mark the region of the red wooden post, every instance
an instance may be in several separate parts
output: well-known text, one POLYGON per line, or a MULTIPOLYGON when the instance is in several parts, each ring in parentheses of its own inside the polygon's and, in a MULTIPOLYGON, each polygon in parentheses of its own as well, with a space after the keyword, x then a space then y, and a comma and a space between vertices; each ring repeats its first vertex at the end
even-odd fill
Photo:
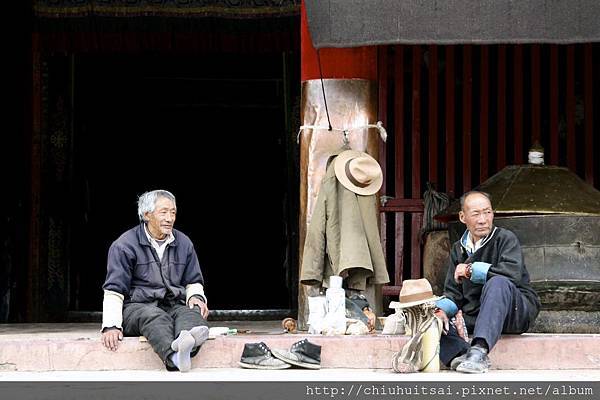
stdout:
POLYGON ((445 92, 446 107, 445 121, 446 137, 446 191, 452 198, 455 193, 455 134, 454 117, 455 119, 454 94, 455 81, 454 74, 454 46, 448 45, 446 48, 445 92))
POLYGON ((497 170, 500 170, 506 166, 506 88, 506 45, 498 45, 498 74, 497 78, 498 92, 497 115, 497 170))
POLYGON ((591 185, 594 185, 594 172, 593 165, 594 161, 593 156, 593 120, 594 116, 593 109, 593 85, 592 62, 592 44, 587 42, 584 46, 584 103, 585 117, 584 121, 585 141, 585 181, 591 185))
POLYGON ((559 124, 559 86, 558 63, 558 45, 551 45, 550 50, 550 78, 549 76, 550 95, 550 165, 558 165, 559 161, 559 136, 558 132, 559 124))
POLYGON ((472 177, 471 170, 471 155, 472 125, 471 121, 472 113, 472 45, 463 45, 463 95, 462 99, 463 103, 462 109, 463 113, 462 117, 463 125, 463 138, 462 145, 463 149, 462 164, 463 186, 463 193, 469 191, 471 188, 471 181, 472 177))
POLYGON ((488 166, 489 160, 488 148, 489 144, 488 134, 489 114, 489 46, 483 45, 481 49, 480 80, 480 124, 479 128, 480 144, 480 155, 479 159, 480 169, 480 177, 479 182, 483 182, 488 178, 489 174, 488 166))
MULTIPOLYGON (((420 119, 420 87, 421 65, 421 49, 419 45, 412 46, 412 147, 412 199, 421 198, 421 177, 420 156, 421 152, 420 139, 421 132, 420 119)), ((420 278, 421 260, 420 239, 419 235, 421 226, 419 214, 411 213, 411 279, 420 278)))
POLYGON ((514 46, 514 61, 513 65, 514 69, 513 84, 514 89, 513 108, 513 120, 514 142, 514 164, 523 164, 523 82, 523 46, 519 44, 514 46))
MULTIPOLYGON (((395 147, 395 198, 400 199, 404 198, 404 166, 403 162, 404 152, 404 139, 405 139, 404 126, 404 46, 399 44, 396 48, 394 67, 395 113, 395 130, 396 134, 395 147)), ((397 212, 395 215, 395 272, 394 281, 395 285, 401 285, 404 265, 404 212, 397 212)))
POLYGON ((574 58, 575 49, 574 45, 567 45, 567 57, 566 98, 567 138, 567 166, 572 172, 576 172, 576 142, 575 119, 575 84, 574 73, 575 75, 574 58))
POLYGON ((540 142, 541 136, 540 126, 541 122, 540 99, 541 94, 540 91, 540 76, 541 72, 540 65, 540 44, 532 44, 531 63, 531 89, 532 93, 531 98, 532 113, 531 117, 532 121, 531 131, 532 144, 536 142, 540 142))
POLYGON ((438 45, 429 45, 429 72, 428 76, 429 86, 428 112, 429 130, 429 181, 437 183, 438 177, 438 115, 437 111, 438 99, 438 45))

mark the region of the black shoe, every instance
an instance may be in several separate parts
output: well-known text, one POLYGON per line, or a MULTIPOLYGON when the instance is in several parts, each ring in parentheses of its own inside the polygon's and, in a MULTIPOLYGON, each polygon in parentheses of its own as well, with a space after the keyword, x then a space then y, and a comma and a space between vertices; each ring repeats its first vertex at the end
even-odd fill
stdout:
POLYGON ((244 368, 273 370, 290 368, 291 365, 274 357, 273 356, 268 346, 264 342, 258 343, 246 343, 240 360, 239 365, 244 368))
POLYGON ((320 369, 320 362, 321 346, 310 343, 306 338, 293 344, 289 351, 283 350, 273 349, 272 354, 279 359, 287 363, 298 366, 311 369, 320 369))
POLYGON ((486 350, 480 347, 476 346, 472 346, 467 353, 465 360, 460 363, 456 368, 456 371, 466 373, 483 373, 487 372, 491 364, 486 350))
POLYGON ((456 357, 453 359, 452 360, 450 364, 450 369, 452 370, 456 370, 458 366, 459 365, 464 361, 465 361, 467 357, 467 353, 466 352, 461 355, 456 357))

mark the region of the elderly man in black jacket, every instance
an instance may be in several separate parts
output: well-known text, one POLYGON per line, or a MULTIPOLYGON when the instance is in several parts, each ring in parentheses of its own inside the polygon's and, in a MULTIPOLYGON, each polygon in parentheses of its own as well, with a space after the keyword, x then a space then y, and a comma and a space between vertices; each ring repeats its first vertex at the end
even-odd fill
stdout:
POLYGON ((138 202, 138 213, 140 224, 121 235, 111 246, 108 253, 107 276, 104 285, 103 318, 101 342, 107 348, 115 352, 124 334, 130 336, 144 335, 169 370, 188 371, 191 367, 191 359, 208 337, 208 325, 206 319, 209 313, 203 287, 204 283, 197 256, 192 242, 185 234, 173 228, 177 209, 174 195, 164 189, 143 193, 138 202))
POLYGON ((441 339, 440 359, 443 363, 460 372, 471 373, 486 373, 490 366, 488 354, 500 337, 501 333, 521 333, 526 332, 537 316, 540 306, 539 298, 530 285, 529 275, 525 266, 520 244, 516 236, 510 231, 493 225, 494 215, 489 195, 483 192, 471 191, 461 196, 461 210, 458 217, 468 227, 461 239, 452 245, 445 285, 444 298, 438 301, 436 315, 444 321, 444 334, 441 339), (461 309, 465 323, 473 338, 470 345, 459 334, 456 326, 447 322, 461 309))

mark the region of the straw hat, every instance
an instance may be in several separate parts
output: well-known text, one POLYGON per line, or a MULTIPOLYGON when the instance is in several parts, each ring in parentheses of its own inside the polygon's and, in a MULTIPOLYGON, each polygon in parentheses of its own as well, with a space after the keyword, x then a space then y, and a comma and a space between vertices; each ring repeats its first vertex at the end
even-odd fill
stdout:
POLYGON ((401 290, 399 296, 399 302, 391 302, 389 306, 391 308, 407 308, 429 302, 433 302, 441 298, 441 297, 433 295, 432 287, 428 280, 423 278, 424 279, 412 279, 403 281, 401 290))
POLYGON ((341 153, 336 157, 334 166, 336 176, 339 181, 344 187, 353 192, 360 195, 372 195, 380 190, 383 180, 383 176, 381 168, 377 161, 372 157, 364 152, 352 150, 348 150, 341 153))

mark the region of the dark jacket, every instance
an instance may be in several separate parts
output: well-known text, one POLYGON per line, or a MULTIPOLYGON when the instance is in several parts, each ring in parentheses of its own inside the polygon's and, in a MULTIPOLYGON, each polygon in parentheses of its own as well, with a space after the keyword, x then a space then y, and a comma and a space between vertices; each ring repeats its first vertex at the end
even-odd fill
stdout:
POLYGON ((147 303, 156 302, 167 297, 185 304, 186 294, 186 285, 193 283, 203 283, 203 278, 195 250, 190 239, 180 231, 173 229, 175 240, 168 245, 164 252, 162 262, 146 236, 143 223, 121 235, 110 247, 108 254, 107 277, 103 286, 103 290, 110 290, 124 295, 126 303, 132 302, 147 303))
POLYGON ((473 263, 480 262, 491 264, 484 277, 485 281, 496 275, 506 276, 514 284, 530 303, 530 322, 536 319, 540 306, 540 299, 530 285, 529 273, 526 268, 520 244, 517 237, 513 232, 499 227, 495 227, 489 240, 485 240, 485 244, 476 251, 469 257, 460 240, 453 244, 450 255, 445 283, 444 295, 455 303, 458 309, 462 309, 465 319, 473 321, 479 313, 481 292, 483 287, 483 283, 473 283, 472 280, 464 279, 460 285, 454 279, 455 266, 468 260, 473 263))

